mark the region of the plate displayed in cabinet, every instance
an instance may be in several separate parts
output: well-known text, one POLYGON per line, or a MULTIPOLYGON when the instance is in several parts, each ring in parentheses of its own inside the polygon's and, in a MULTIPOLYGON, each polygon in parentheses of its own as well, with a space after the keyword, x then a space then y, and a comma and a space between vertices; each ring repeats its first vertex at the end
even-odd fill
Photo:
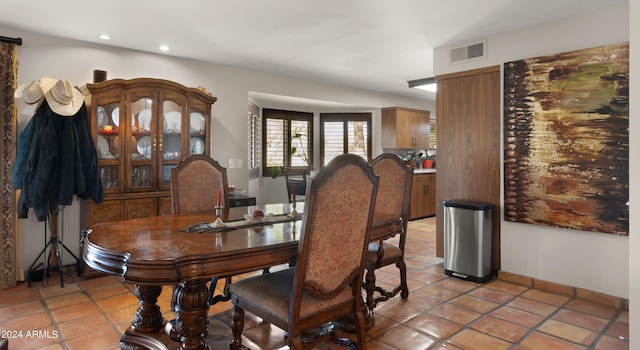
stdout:
POLYGON ((205 150, 205 145, 201 138, 193 137, 191 138, 190 139, 190 148, 191 154, 203 154, 205 150))
POLYGON ((190 115, 190 122, 191 132, 203 132, 205 127, 205 120, 204 116, 200 113, 198 112, 192 112, 190 115))
MULTIPOLYGON (((120 114, 119 107, 117 107, 112 111, 111 116, 111 118, 114 124, 114 125, 119 127, 119 116, 120 114)), ((132 126, 135 126, 135 119, 133 113, 132 116, 132 126)))
POLYGON ((137 149, 139 153, 140 154, 148 158, 151 154, 151 139, 149 136, 145 136, 139 139, 137 143, 137 149))
POLYGON ((182 115, 180 112, 176 111, 171 111, 164 114, 164 131, 168 133, 179 132, 181 131, 181 121, 182 115))
POLYGON ((150 131, 151 127, 152 112, 151 109, 146 109, 142 111, 138 114, 138 118, 139 130, 144 131, 150 131))
POLYGON ((109 158, 108 155, 110 155, 109 149, 109 145, 107 141, 102 135, 98 135, 98 141, 97 145, 98 155, 102 158, 109 158))

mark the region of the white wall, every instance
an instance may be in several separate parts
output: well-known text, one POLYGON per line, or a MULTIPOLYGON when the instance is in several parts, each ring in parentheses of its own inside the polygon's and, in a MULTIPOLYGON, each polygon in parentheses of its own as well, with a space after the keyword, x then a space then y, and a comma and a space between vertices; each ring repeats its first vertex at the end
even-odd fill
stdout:
MULTIPOLYGON (((249 182, 247 168, 247 117, 249 92, 297 97, 341 104, 352 113, 354 109, 372 112, 374 116, 373 129, 373 154, 380 154, 380 107, 401 106, 435 111, 435 102, 426 100, 325 84, 282 76, 196 61, 63 39, 14 30, 0 26, 0 32, 4 36, 23 38, 23 44, 19 49, 19 83, 25 82, 46 76, 69 80, 73 85, 80 86, 92 82, 94 69, 107 70, 109 79, 148 77, 172 80, 188 86, 197 87, 202 86, 218 98, 212 109, 212 142, 211 155, 225 166, 229 159, 242 159, 243 169, 228 169, 229 182, 240 188, 248 188, 260 203, 271 201, 286 201, 283 179, 263 178, 249 182)), ((32 211, 28 219, 20 220, 21 229, 24 235, 25 269, 33 261, 44 244, 44 224, 36 221, 32 211)), ((78 250, 79 232, 79 206, 77 202, 64 210, 64 241, 75 254, 78 250)), ((266 107, 291 109, 285 103, 266 107)), ((312 108, 304 112, 324 112, 312 108)), ((64 263, 71 262, 67 254, 64 263)))
MULTIPOLYGON (((586 232, 511 222, 501 221, 501 269, 504 271, 604 293, 610 295, 629 298, 629 238, 609 234, 586 232)), ((594 12, 529 27, 520 30, 497 34, 487 38, 477 38, 487 40, 487 58, 458 64, 448 64, 450 47, 441 47, 434 51, 434 67, 436 75, 450 73, 488 66, 501 65, 505 62, 615 43, 629 41, 629 14, 627 5, 621 5, 594 12)), ((638 132, 635 137, 631 133, 631 144, 638 141, 638 132)), ((455 43, 454 47, 464 43, 455 43)))

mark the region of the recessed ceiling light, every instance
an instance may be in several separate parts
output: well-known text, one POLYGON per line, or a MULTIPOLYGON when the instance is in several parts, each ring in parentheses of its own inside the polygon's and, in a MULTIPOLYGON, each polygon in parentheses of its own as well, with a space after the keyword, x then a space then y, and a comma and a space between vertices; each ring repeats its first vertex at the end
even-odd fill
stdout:
POLYGON ((112 38, 108 35, 104 34, 102 35, 100 35, 99 38, 103 40, 109 40, 112 38))
POLYGON ((167 45, 161 45, 159 48, 161 51, 166 52, 170 50, 169 46, 167 45))

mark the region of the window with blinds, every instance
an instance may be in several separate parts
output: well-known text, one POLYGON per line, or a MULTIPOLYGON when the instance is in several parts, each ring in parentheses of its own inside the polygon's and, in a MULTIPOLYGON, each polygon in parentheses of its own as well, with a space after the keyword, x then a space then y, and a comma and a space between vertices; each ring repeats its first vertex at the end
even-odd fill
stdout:
POLYGON ((429 148, 437 148, 437 139, 436 134, 437 128, 435 119, 431 119, 429 124, 430 128, 429 135, 429 148))
POLYGON ((261 153, 262 125, 259 114, 259 107, 251 103, 249 104, 248 123, 248 159, 249 179, 258 178, 260 174, 261 160, 262 151, 261 153))
POLYGON ((263 176, 271 176, 271 167, 288 167, 292 166, 297 167, 308 167, 313 164, 313 114, 310 113, 268 109, 263 109, 263 131, 262 146, 263 160, 262 164, 263 168, 263 176))
POLYGON ((321 139, 320 146, 321 165, 327 165, 334 158, 342 154, 347 153, 355 154, 359 155, 368 161, 371 161, 371 113, 321 113, 320 118, 321 127, 320 134, 321 139))

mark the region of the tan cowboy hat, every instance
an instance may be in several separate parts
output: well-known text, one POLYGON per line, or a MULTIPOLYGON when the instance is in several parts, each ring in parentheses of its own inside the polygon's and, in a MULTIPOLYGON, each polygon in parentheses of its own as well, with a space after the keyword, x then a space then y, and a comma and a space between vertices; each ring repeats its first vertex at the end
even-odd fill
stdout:
POLYGON ((77 89, 71 86, 69 82, 65 80, 58 80, 49 91, 45 93, 45 98, 53 112, 62 116, 72 116, 76 114, 84 102, 83 94, 77 89))
POLYGON ((16 90, 14 94, 14 99, 18 108, 20 116, 24 116, 29 118, 33 116, 44 99, 44 94, 51 89, 51 87, 55 84, 57 80, 52 78, 45 77, 38 80, 36 80, 21 84, 16 90))

